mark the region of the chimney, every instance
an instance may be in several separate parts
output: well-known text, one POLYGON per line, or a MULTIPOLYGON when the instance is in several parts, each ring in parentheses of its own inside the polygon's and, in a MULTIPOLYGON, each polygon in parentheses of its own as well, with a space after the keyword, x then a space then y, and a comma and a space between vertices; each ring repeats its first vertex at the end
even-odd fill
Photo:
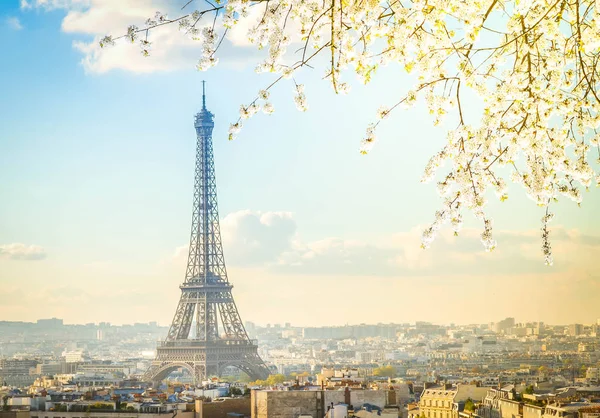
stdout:
POLYGON ((344 392, 344 402, 345 404, 350 405, 351 401, 350 390, 348 386, 346 386, 344 392))

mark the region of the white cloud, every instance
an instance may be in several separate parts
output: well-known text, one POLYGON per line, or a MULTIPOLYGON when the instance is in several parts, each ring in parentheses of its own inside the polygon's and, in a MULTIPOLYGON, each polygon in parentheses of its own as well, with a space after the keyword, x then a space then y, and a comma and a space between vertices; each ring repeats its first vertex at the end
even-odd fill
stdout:
POLYGON ((28 245, 20 243, 13 243, 11 244, 0 245, 0 259, 23 260, 40 260, 46 258, 46 252, 42 247, 34 245, 28 245))
POLYGON ((62 30, 67 33, 87 35, 92 35, 93 40, 75 40, 72 46, 83 55, 81 62, 86 72, 99 74, 118 69, 139 73, 147 73, 159 71, 168 71, 186 67, 192 69, 199 56, 199 43, 190 39, 178 31, 177 25, 167 25, 150 33, 151 48, 149 57, 142 56, 140 48, 124 40, 118 41, 114 47, 100 48, 99 41, 103 36, 110 34, 117 36, 124 34, 131 23, 143 27, 143 22, 154 15, 157 10, 168 11, 168 4, 161 0, 90 0, 84 8, 79 2, 74 2, 67 7, 67 14, 62 22, 62 30))
MULTIPOLYGON (((457 238, 451 233, 443 232, 427 251, 420 248, 421 227, 398 233, 391 232, 367 239, 332 237, 312 240, 302 239, 302 228, 288 212, 255 212, 246 210, 229 214, 222 221, 224 251, 230 279, 235 286, 234 295, 244 319, 268 323, 275 316, 281 320, 307 325, 425 320, 468 323, 474 321, 473 312, 481 313, 480 321, 485 322, 512 315, 529 320, 580 322, 589 319, 589 311, 596 308, 600 279, 594 258, 600 251, 600 236, 585 234, 579 231, 553 225, 552 233, 555 266, 544 266, 538 230, 494 232, 500 246, 494 251, 486 254, 480 241, 481 230, 464 229, 457 238), (367 312, 355 309, 360 300, 376 307, 367 312), (457 303, 467 303, 468 309, 456 309, 457 303), (490 305, 490 300, 499 301, 490 305)), ((182 246, 176 263, 171 262, 166 277, 180 278, 187 255, 187 246, 182 246)))
POLYGON ((47 10, 60 9, 67 9, 77 7, 81 7, 88 6, 92 0, 21 0, 20 5, 21 9, 25 10, 35 8, 42 8, 47 10))
MULTIPOLYGON (((247 210, 228 214, 221 222, 225 257, 228 265, 240 267, 259 266, 283 274, 365 276, 453 276, 479 274, 483 277, 507 275, 512 273, 531 274, 547 272, 548 268, 543 263, 539 231, 495 231, 499 246, 494 252, 486 253, 480 241, 480 230, 465 228, 457 238, 449 231, 442 233, 428 251, 420 248, 421 228, 417 227, 407 232, 391 233, 369 241, 328 237, 316 240, 302 240, 292 214, 285 212, 254 212, 247 210)), ((552 269, 553 273, 570 271, 590 272, 594 263, 592 254, 600 250, 600 237, 588 235, 558 226, 553 228, 552 236, 556 263, 552 269)), ((187 257, 187 245, 179 249, 177 259, 187 257)))
MULTIPOLYGON (((139 47, 121 39, 112 47, 100 48, 99 40, 106 35, 117 37, 125 34, 129 25, 144 26, 144 22, 155 15, 156 11, 166 12, 170 18, 178 17, 183 13, 179 6, 168 0, 22 0, 21 9, 27 9, 36 7, 44 10, 61 9, 67 11, 61 26, 63 32, 85 36, 73 41, 73 47, 82 54, 81 63, 87 73, 101 74, 114 70, 123 70, 135 73, 146 73, 170 71, 180 69, 193 69, 201 55, 201 42, 190 39, 187 35, 179 31, 177 23, 166 25, 151 31, 147 37, 151 44, 150 57, 144 57, 139 47)), ((222 65, 239 68, 248 65, 248 56, 257 54, 254 48, 233 48, 243 36, 236 30, 232 40, 224 41, 218 53, 222 65)), ((207 16, 204 22, 200 22, 199 26, 212 24, 213 15, 207 16)), ((188 12, 193 11, 193 5, 189 5, 188 12)))
POLYGON ((7 23, 8 27, 14 30, 22 30, 23 28, 23 26, 20 21, 19 18, 15 17, 8 17, 6 20, 6 25, 7 23))
POLYGON ((247 35, 248 31, 258 23, 264 14, 264 8, 258 7, 252 7, 247 17, 238 21, 228 32, 227 39, 235 46, 250 47, 254 46, 250 42, 247 35))
POLYGON ((226 248, 226 257, 235 265, 249 265, 275 262, 282 253, 291 249, 294 244, 296 229, 296 224, 290 212, 254 212, 247 210, 229 214, 222 220, 221 225, 223 241, 226 248))

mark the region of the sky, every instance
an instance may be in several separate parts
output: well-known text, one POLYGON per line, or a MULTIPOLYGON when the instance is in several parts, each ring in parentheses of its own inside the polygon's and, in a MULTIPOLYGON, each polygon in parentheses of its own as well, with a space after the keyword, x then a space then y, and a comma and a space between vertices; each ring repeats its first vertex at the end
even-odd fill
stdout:
MULTIPOLYGON (((0 9, 0 320, 33 321, 39 318, 60 317, 68 324, 107 321, 117 324, 155 321, 168 326, 176 308, 184 275, 191 217, 195 136, 192 117, 201 107, 201 80, 207 80, 207 107, 216 115, 213 135, 224 251, 234 295, 243 320, 260 324, 289 322, 302 326, 428 321, 440 323, 485 323, 513 315, 519 321, 542 321, 559 324, 595 322, 600 316, 600 274, 594 261, 600 250, 600 224, 597 218, 600 196, 596 189, 586 193, 581 207, 567 201, 556 204, 552 230, 555 266, 544 266, 540 236, 542 211, 517 186, 509 189, 509 200, 499 203, 490 195, 489 214, 493 219, 498 248, 487 254, 479 239, 481 225, 467 213, 465 229, 457 238, 446 230, 427 251, 420 249, 420 235, 440 205, 434 184, 419 183, 427 160, 443 146, 447 124, 434 128, 423 106, 396 113, 380 126, 377 146, 366 156, 359 153, 360 139, 381 104, 390 104, 411 86, 399 68, 385 67, 366 87, 347 74, 353 90, 348 96, 336 96, 318 68, 301 73, 296 80, 306 85, 309 112, 295 110, 292 81, 278 85, 272 93, 273 115, 260 114, 247 122, 236 141, 227 141, 228 123, 236 121, 240 104, 250 102, 274 78, 253 72, 262 55, 244 39, 244 27, 237 28, 223 45, 218 66, 202 74, 194 69, 201 52, 199 45, 170 27, 151 35, 152 55, 144 59, 136 46, 122 44, 100 51, 97 40, 106 33, 117 34, 174 4, 165 0, 1 0, 0 9)), ((478 101, 472 97, 464 107, 476 113, 478 101)))

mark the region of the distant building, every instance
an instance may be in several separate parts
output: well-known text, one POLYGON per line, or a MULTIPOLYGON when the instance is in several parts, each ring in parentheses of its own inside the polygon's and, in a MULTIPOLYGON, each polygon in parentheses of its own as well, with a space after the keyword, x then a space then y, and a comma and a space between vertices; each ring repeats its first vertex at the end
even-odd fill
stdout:
POLYGON ((441 386, 426 387, 421 395, 419 402, 419 415, 428 418, 458 418, 458 413, 461 409, 456 406, 460 403, 464 404, 469 399, 475 403, 481 402, 487 394, 489 388, 472 385, 459 384, 455 386, 448 384, 441 386))
POLYGON ((338 387, 360 387, 365 379, 359 376, 359 372, 357 368, 351 369, 347 368, 343 369, 337 369, 322 367, 321 373, 317 374, 317 386, 322 387, 327 387, 331 388, 338 387))
POLYGON ((35 369, 39 361, 35 359, 0 359, 0 373, 4 375, 17 375, 22 374, 29 375, 31 369, 35 369))
POLYGON ((47 328, 59 328, 63 326, 63 319, 52 318, 50 319, 41 319, 37 320, 37 325, 40 326, 47 328))
POLYGON ((590 407, 586 407, 579 409, 578 414, 579 412, 579 418, 600 418, 600 406, 588 406, 590 407))
POLYGON ((356 360, 364 364, 372 363, 374 359, 372 353, 368 352, 361 351, 356 353, 356 360))
POLYGON ((34 359, 0 359, 0 386, 4 384, 11 386, 22 387, 31 385, 35 379, 36 366, 38 365, 39 361, 34 359))
POLYGON ((558 404, 549 405, 545 406, 542 418, 578 418, 579 414, 579 410, 585 407, 589 407, 591 404, 577 403, 572 403, 564 405, 558 404))
POLYGON ((544 408, 543 407, 527 404, 523 404, 523 418, 542 418, 544 410, 544 408))
POLYGON ((73 363, 84 362, 86 358, 86 356, 84 352, 80 350, 81 351, 67 351, 63 352, 62 356, 64 357, 66 363, 73 363))
MULTIPOLYGON (((32 411, 29 418, 101 418, 136 418, 142 416, 145 418, 165 418, 165 413, 169 412, 174 413, 171 411, 166 411, 162 406, 155 406, 156 412, 152 412, 152 406, 148 406, 148 411, 143 411, 129 412, 125 411, 121 412, 112 411, 108 413, 102 410, 85 412, 80 411, 68 411, 64 412, 52 411, 43 411, 45 412, 32 411)), ((177 411, 177 418, 194 418, 196 414, 192 411, 177 411)))
POLYGON ((579 336, 583 334, 583 329, 584 329, 582 324, 570 324, 568 328, 568 334, 571 336, 579 336))
POLYGON ((499 333, 505 332, 509 329, 514 327, 515 325, 515 319, 511 317, 510 317, 496 323, 495 323, 493 328, 494 332, 499 333))
POLYGON ((119 363, 93 362, 90 362, 79 365, 77 369, 78 372, 95 373, 101 374, 104 373, 110 373, 115 374, 121 376, 125 376, 130 374, 136 369, 136 365, 133 363, 119 363))
POLYGON ((478 336, 476 337, 471 337, 463 342, 462 351, 466 353, 486 353, 495 352, 500 350, 500 346, 498 345, 496 336, 478 336))
POLYGON ((244 417, 250 417, 251 413, 251 399, 247 397, 241 398, 230 398, 218 401, 205 402, 201 400, 195 400, 195 406, 196 418, 221 418, 244 417))
MULTIPOLYGON (((343 404, 350 407, 352 411, 371 409, 382 411, 396 405, 390 405, 388 391, 384 390, 313 390, 309 391, 297 390, 280 391, 260 390, 252 390, 251 413, 252 418, 297 418, 302 416, 319 417, 327 416, 327 413, 338 405, 343 404)), ((329 417, 337 418, 335 413, 329 417)), ((396 408, 396 416, 398 416, 398 409, 396 408)))
POLYGON ((586 379, 597 382, 600 381, 600 368, 596 367, 591 367, 586 370, 586 379))
POLYGON ((5 411, 0 410, 0 418, 30 418, 30 415, 29 411, 21 411, 17 410, 5 411))
POLYGON ((578 344, 578 352, 593 352, 595 351, 595 347, 593 343, 584 343, 582 342, 578 344))
POLYGON ((118 387, 122 385, 124 380, 122 377, 118 377, 111 373, 91 373, 79 372, 72 376, 71 382, 80 390, 92 390, 100 388, 107 388, 118 387))
POLYGON ((528 335, 528 331, 529 329, 524 325, 526 324, 516 324, 518 325, 505 329, 505 333, 508 335, 514 335, 512 336, 522 337, 528 335))
POLYGON ((35 374, 45 376, 50 376, 62 373, 64 372, 62 364, 58 362, 50 362, 48 363, 43 363, 37 364, 35 374))
POLYGON ((489 389, 481 405, 477 411, 479 416, 483 418, 512 418, 523 414, 519 411, 519 402, 513 399, 514 397, 513 390, 515 386, 509 385, 499 389, 489 389), (517 413, 514 415, 515 409, 517 413))

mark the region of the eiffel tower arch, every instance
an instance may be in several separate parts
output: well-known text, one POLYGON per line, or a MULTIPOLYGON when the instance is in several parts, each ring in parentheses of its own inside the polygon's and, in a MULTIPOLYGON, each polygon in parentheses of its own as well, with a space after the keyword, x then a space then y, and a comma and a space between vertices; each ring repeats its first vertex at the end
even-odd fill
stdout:
POLYGON ((144 380, 157 384, 164 379, 173 371, 181 368, 190 373, 196 385, 212 375, 220 376, 226 367, 233 366, 245 372, 253 379, 266 379, 270 372, 257 352, 257 343, 248 337, 232 295, 232 286, 228 279, 223 253, 220 231, 212 140, 213 122, 214 115, 207 110, 203 81, 203 97, 202 110, 194 116, 197 139, 192 224, 185 280, 180 286, 181 297, 166 339, 158 344, 156 357, 144 376, 144 380))

